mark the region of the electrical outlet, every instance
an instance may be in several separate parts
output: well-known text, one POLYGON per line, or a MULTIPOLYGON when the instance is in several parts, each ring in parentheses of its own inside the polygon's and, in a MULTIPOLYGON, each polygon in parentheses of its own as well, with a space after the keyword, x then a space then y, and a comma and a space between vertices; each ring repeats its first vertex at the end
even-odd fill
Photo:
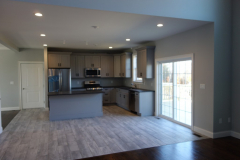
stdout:
POLYGON ((113 81, 110 82, 113 83, 113 81))
POLYGON ((77 81, 77 84, 79 84, 79 81, 77 81))
POLYGON ((222 118, 219 119, 219 124, 223 123, 222 122, 222 118))
POLYGON ((14 81, 10 81, 10 84, 13 85, 14 83, 14 81))
POLYGON ((200 89, 205 89, 205 84, 200 84, 200 89))
POLYGON ((231 122, 231 118, 229 116, 228 120, 229 124, 231 122))

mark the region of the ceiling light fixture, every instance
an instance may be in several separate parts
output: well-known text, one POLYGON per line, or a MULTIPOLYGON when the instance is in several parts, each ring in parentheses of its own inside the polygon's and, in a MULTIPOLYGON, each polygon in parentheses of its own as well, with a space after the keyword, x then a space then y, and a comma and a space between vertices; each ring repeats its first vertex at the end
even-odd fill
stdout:
POLYGON ((162 27, 164 25, 162 24, 157 24, 157 27, 162 27))
POLYGON ((42 17, 42 14, 40 13, 35 13, 35 16, 42 17))
POLYGON ((126 41, 130 41, 130 39, 126 39, 126 41))
POLYGON ((110 49, 114 48, 110 46, 109 49, 110 49))
POLYGON ((43 46, 47 46, 47 44, 43 44, 43 46))
POLYGON ((45 37, 47 35, 43 34, 40 34, 40 36, 45 37))

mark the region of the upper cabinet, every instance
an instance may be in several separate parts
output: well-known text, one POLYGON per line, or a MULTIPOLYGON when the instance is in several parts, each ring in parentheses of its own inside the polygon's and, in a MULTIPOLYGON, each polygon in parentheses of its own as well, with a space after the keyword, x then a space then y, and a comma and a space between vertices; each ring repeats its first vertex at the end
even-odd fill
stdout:
POLYGON ((85 56, 85 67, 88 68, 101 68, 100 61, 100 56, 85 56))
POLYGON ((115 76, 113 74, 113 56, 101 56, 101 77, 111 77, 115 76))
POLYGON ((121 73, 121 55, 114 55, 114 77, 121 77, 122 76, 121 73))
POLYGON ((126 52, 122 54, 121 57, 121 64, 120 62, 121 70, 121 77, 130 78, 131 78, 131 69, 132 65, 131 64, 132 60, 132 56, 131 53, 126 52))
POLYGON ((137 49, 137 77, 142 78, 154 78, 154 57, 155 47, 153 46, 147 46, 149 47, 145 47, 137 49))
POLYGON ((85 77, 84 72, 85 67, 84 56, 78 56, 75 55, 71 56, 71 77, 74 78, 83 78, 85 77))
POLYGON ((60 53, 58 52, 49 52, 48 55, 48 68, 70 68, 70 54, 72 53, 67 52, 63 52, 65 53, 61 52, 60 53))

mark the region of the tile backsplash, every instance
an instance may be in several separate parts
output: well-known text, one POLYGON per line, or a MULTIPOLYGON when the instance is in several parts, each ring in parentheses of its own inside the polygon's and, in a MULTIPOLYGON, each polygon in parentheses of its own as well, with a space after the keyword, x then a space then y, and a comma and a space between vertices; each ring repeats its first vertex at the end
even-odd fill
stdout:
POLYGON ((123 86, 123 78, 85 78, 83 79, 72 79, 71 83, 72 87, 84 87, 84 81, 88 81, 92 80, 96 81, 100 81, 101 86, 123 86))

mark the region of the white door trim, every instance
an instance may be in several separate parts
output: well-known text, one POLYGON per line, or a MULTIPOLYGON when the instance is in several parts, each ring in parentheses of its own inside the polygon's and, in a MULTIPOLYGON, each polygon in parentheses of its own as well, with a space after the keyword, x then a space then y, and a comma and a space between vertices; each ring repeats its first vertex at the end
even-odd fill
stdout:
MULTIPOLYGON (((194 97, 194 72, 195 74, 194 67, 194 53, 189 53, 191 54, 187 54, 175 56, 170 57, 158 58, 155 59, 155 116, 160 116, 161 118, 165 118, 169 120, 171 120, 166 117, 161 115, 160 112, 161 111, 158 106, 160 102, 159 102, 158 98, 161 91, 159 90, 158 85, 158 67, 160 63, 164 63, 168 62, 177 61, 185 60, 191 58, 192 62, 192 123, 191 130, 194 130, 194 97)), ((176 122, 175 120, 172 122, 176 122)), ((177 123, 180 124, 180 122, 177 123)), ((182 123, 181 125, 183 125, 182 123)))
MULTIPOLYGON (((21 64, 43 64, 43 84, 45 89, 46 86, 45 85, 44 70, 44 62, 42 61, 18 61, 18 73, 19 89, 19 109, 21 110, 23 109, 22 98, 22 77, 21 68, 21 64)), ((46 102, 45 97, 45 93, 43 90, 43 98, 44 102, 46 102)))

